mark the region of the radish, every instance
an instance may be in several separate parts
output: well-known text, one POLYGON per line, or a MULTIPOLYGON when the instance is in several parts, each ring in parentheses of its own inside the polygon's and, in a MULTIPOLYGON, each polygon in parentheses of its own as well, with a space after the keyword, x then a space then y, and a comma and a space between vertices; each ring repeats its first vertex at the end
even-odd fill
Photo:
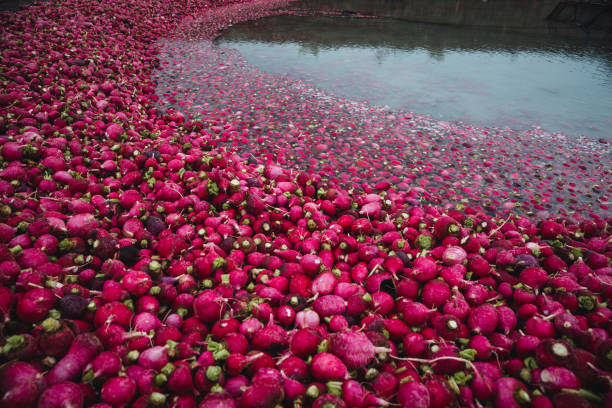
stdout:
POLYGON ((455 393, 451 390, 447 382, 434 378, 425 382, 425 385, 429 393, 430 399, 430 407, 446 407, 453 406, 457 405, 457 397, 455 393))
POLYGON ((214 392, 207 394, 197 407, 200 408, 236 408, 237 406, 235 401, 233 397, 227 393, 219 392, 214 392))
POLYGON ((224 305, 224 300, 218 292, 213 290, 204 290, 195 298, 193 306, 196 317, 204 323, 210 323, 220 318, 225 308, 224 305))
POLYGON ((397 398, 398 403, 404 408, 414 407, 417 408, 430 408, 430 397, 428 388, 422 383, 414 381, 408 381, 399 386, 397 398))
POLYGON ((370 363, 378 353, 386 353, 392 350, 382 347, 375 347, 367 336, 363 332, 345 331, 332 335, 329 341, 330 351, 341 359, 346 365, 350 369, 360 368, 364 367, 370 363))
POLYGON ((317 348, 322 340, 320 333, 316 330, 312 328, 304 328, 296 332, 291 339, 290 344, 290 351, 297 356, 303 358, 315 353, 317 350, 317 348))
POLYGON ((17 315, 22 320, 29 323, 37 323, 44 319, 44 318, 55 303, 55 296, 51 290, 43 288, 36 288, 28 291, 17 303, 17 315))
POLYGON ((497 328, 499 321, 498 313, 495 307, 489 304, 485 304, 472 309, 468 317, 468 325, 471 330, 477 333, 480 333, 485 335, 490 334, 497 328))
POLYGON ((32 335, 26 334, 19 335, 14 335, 6 338, 6 343, 0 350, 0 354, 3 360, 12 360, 16 359, 23 360, 30 360, 40 355, 40 351, 36 340, 32 335))
POLYGON ((424 304, 429 307, 434 307, 436 308, 441 307, 450 299, 451 295, 451 290, 447 283, 443 281, 439 280, 430 280, 424 286, 421 294, 424 304))
POLYGON ((94 229, 98 227, 98 222, 93 214, 87 213, 73 215, 66 224, 66 228, 67 228, 70 235, 84 238, 88 238, 90 236, 94 229))
POLYGON ((346 301, 339 296, 335 295, 324 295, 317 298, 313 303, 313 307, 315 311, 319 316, 324 317, 341 314, 343 314, 346 308, 346 301))
POLYGON ((282 379, 276 370, 264 368, 260 368, 253 378, 252 385, 245 390, 240 399, 240 406, 252 408, 258 407, 273 406, 282 401, 284 394, 282 386, 282 379))
POLYGON ((128 377, 113 377, 106 381, 102 387, 101 392, 101 397, 103 401, 115 407, 128 405, 136 396, 137 388, 134 380, 128 377))
POLYGON ((318 397, 314 402, 312 406, 314 408, 347 408, 347 406, 343 400, 338 396, 331 394, 323 394, 318 397))
POLYGON ((75 383, 69 382, 59 382, 61 383, 54 384, 47 388, 40 396, 37 406, 39 408, 81 408, 85 406, 84 395, 81 387, 75 383))
POLYGON ((52 318, 46 318, 41 324, 42 332, 38 337, 38 341, 39 347, 44 354, 48 356, 57 357, 63 356, 70 346, 74 339, 75 335, 66 322, 57 320, 52 318))
POLYGON ((102 345, 99 339, 94 335, 90 333, 77 335, 65 356, 49 371, 45 377, 46 382, 50 385, 57 384, 69 380, 77 378, 81 373, 84 367, 98 354, 102 351, 102 345))
POLYGON ((44 387, 43 377, 40 372, 28 363, 15 361, 4 365, 0 369, 0 400, 2 406, 10 407, 14 406, 27 407, 34 407, 38 398, 44 387))
POLYGON ((580 389, 580 382, 573 372, 566 368, 555 366, 549 366, 542 370, 540 374, 540 383, 546 390, 552 393, 560 391, 562 389, 580 389))
POLYGON ((502 408, 502 407, 513 408, 518 408, 522 406, 529 405, 531 402, 531 398, 524 384, 515 378, 507 377, 503 377, 495 381, 495 407, 502 408))
POLYGON ((103 352, 95 357, 84 369, 83 382, 90 382, 96 379, 108 379, 117 374, 121 369, 121 361, 118 355, 113 352, 103 352))
POLYGON ((321 381, 337 381, 342 380, 348 377, 348 372, 346 367, 342 361, 332 353, 323 352, 315 355, 311 362, 311 370, 314 378, 321 381))
POLYGON ((449 246, 443 251, 442 258, 443 262, 449 265, 461 264, 466 260, 467 256, 466 251, 462 248, 458 246, 449 246))
POLYGON ((152 369, 159 370, 166 365, 169 361, 168 350, 168 346, 153 346, 143 351, 140 355, 138 359, 138 364, 143 367, 152 369))

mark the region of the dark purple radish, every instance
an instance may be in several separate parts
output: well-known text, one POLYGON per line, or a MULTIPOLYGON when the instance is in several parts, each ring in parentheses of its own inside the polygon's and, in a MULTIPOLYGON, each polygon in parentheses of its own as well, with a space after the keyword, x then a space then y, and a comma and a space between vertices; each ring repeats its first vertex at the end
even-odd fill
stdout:
POLYGON ((606 371, 612 372, 612 339, 607 339, 600 344, 597 348, 595 355, 596 355, 596 362, 597 366, 606 371))
POLYGON ((70 319, 79 319, 83 316, 87 309, 89 302, 86 298, 78 295, 66 295, 60 299, 57 306, 63 317, 70 319))
POLYGON ((23 407, 25 408, 34 407, 38 398, 44 387, 43 377, 40 372, 28 363, 16 361, 3 365, 0 369, 0 406, 5 407, 23 407))
POLYGON ((43 392, 40 397, 36 408, 80 408, 84 407, 84 396, 82 388, 77 384, 70 382, 62 382, 52 385, 43 392))

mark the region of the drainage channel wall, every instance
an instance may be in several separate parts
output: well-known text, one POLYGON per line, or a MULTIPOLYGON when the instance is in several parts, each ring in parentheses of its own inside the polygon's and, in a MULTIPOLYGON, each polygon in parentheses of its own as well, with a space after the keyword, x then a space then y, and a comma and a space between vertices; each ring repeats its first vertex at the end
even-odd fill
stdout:
MULTIPOLYGON (((351 11, 363 14, 421 22, 430 23, 496 27, 507 29, 533 30, 554 28, 560 24, 564 24, 580 27, 581 21, 555 21, 547 19, 562 1, 558 0, 298 0, 293 6, 300 8, 313 9, 329 11, 351 11)), ((577 7, 585 11, 593 7, 593 1, 577 1, 577 7)), ((608 6, 612 5, 612 1, 603 0, 596 3, 608 6)))

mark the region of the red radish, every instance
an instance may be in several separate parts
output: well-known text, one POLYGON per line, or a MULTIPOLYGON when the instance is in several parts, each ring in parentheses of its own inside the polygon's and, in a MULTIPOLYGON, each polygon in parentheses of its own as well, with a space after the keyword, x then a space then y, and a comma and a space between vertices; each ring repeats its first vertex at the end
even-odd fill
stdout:
POLYGON ((69 382, 60 382, 49 387, 42 393, 39 399, 37 407, 42 408, 63 408, 67 407, 74 408, 79 408, 84 407, 84 395, 81 387, 75 383, 69 382))
POLYGON ((66 322, 57 320, 52 318, 46 318, 41 324, 43 331, 38 338, 39 347, 44 354, 53 357, 59 357, 63 356, 70 346, 74 339, 75 335, 66 322))
POLYGON ((304 328, 296 332, 291 339, 290 344, 290 348, 291 352, 297 356, 304 358, 316 352, 317 348, 320 343, 322 339, 320 333, 316 330, 312 328, 304 328))
POLYGON ((444 251, 442 255, 442 260, 448 265, 452 265, 459 264, 463 263, 466 259, 467 255, 466 251, 462 248, 458 246, 448 246, 444 251))
POLYGON ((240 407, 253 408, 265 406, 273 406, 283 400, 284 394, 282 387, 280 373, 278 376, 274 373, 267 371, 272 369, 261 368, 263 369, 258 370, 252 381, 252 385, 245 390, 240 399, 240 407))
POLYGON ((193 306, 196 317, 204 323, 210 323, 220 318, 224 309, 224 301, 221 295, 217 292, 213 290, 204 290, 195 298, 193 306))
POLYGON ((275 324, 274 324, 271 319, 270 323, 257 333, 257 334, 252 340, 252 345, 257 349, 263 350, 276 349, 284 347, 287 343, 287 334, 283 328, 275 324))
POLYGON ((424 384, 414 381, 409 381, 400 385, 398 391, 397 400, 402 408, 408 408, 412 407, 417 408, 430 408, 430 397, 428 389, 424 384))
POLYGON ((346 306, 346 301, 340 297, 336 295, 324 295, 317 298, 313 303, 313 307, 319 316, 323 317, 335 315, 344 313, 346 306))
POLYGON ((554 366, 565 366, 570 362, 573 357, 573 348, 571 344, 564 340, 550 339, 546 339, 538 342, 534 349, 535 355, 537 363, 543 367, 554 366))
POLYGON ((311 362, 311 370, 314 378, 321 381, 335 381, 342 380, 348 377, 348 371, 341 359, 330 353, 324 352, 323 353, 319 353, 314 356, 311 362))
POLYGON ((121 369, 121 361, 118 355, 113 352, 103 352, 94 358, 84 369, 83 381, 90 382, 97 378, 107 379, 117 374, 121 369))
POLYGON ((101 392, 101 397, 103 401, 115 407, 128 405, 136 396, 137 389, 135 381, 128 377, 113 377, 106 381, 102 387, 101 392))
POLYGON ((85 333, 77 336, 64 357, 49 371, 45 377, 46 382, 51 385, 78 378, 85 366, 98 354, 102 351, 102 345, 99 339, 94 335, 90 333, 85 333))
POLYGON ((320 274, 313 280, 311 288, 313 294, 325 295, 332 293, 336 284, 337 280, 335 276, 330 272, 325 272, 320 274))
POLYGON ((97 310, 94 317, 94 323, 96 327, 111 323, 119 325, 125 329, 129 328, 132 318, 132 311, 124 304, 118 301, 115 301, 107 303, 97 310))
POLYGON ((555 366, 549 366, 542 370, 540 374, 540 383, 546 390, 553 393, 561 390, 562 389, 580 389, 580 382, 573 372, 566 368, 555 366))
POLYGON ((534 289, 539 289, 548 281, 549 277, 547 273, 543 269, 535 267, 528 267, 522 271, 519 277, 520 282, 534 289))
POLYGON ((207 394, 197 407, 200 408, 236 408, 237 406, 235 401, 233 397, 227 393, 212 392, 207 394))
POLYGON ((335 395, 331 394, 323 394, 318 397, 314 402, 312 406, 314 408, 347 408, 347 406, 341 398, 335 395))
POLYGON ((484 335, 490 334, 497 328, 499 320, 496 308, 489 304, 485 304, 472 309, 468 318, 468 325, 471 330, 477 333, 486 334, 484 335))
POLYGON ((434 378, 425 382, 425 386, 427 387, 429 393, 430 399, 431 408, 455 406, 457 403, 457 397, 455 393, 451 390, 447 382, 439 379, 434 378))
POLYGON ((330 351, 342 359, 343 362, 351 369, 364 367, 373 360, 377 353, 383 353, 390 352, 390 349, 382 347, 375 347, 367 336, 362 332, 346 331, 335 334, 330 338, 329 343, 330 351))
POLYGON ((0 368, 0 401, 2 406, 11 407, 34 407, 37 400, 44 387, 43 377, 41 373, 31 365, 24 362, 15 361, 7 364, 0 368))
POLYGON ((140 355, 138 359, 139 365, 145 368, 151 368, 149 369, 159 370, 167 364, 169 360, 167 346, 153 346, 143 351, 140 355))
POLYGON ((413 268, 410 275, 411 278, 419 282, 425 282, 430 281, 436 277, 438 273, 437 268, 435 262, 432 258, 428 257, 419 257, 414 260, 413 268))
POLYGON ((22 320, 29 323, 35 323, 42 320, 53 306, 55 302, 55 296, 51 290, 43 288, 36 288, 28 291, 17 303, 17 315, 22 320))
POLYGON ((98 223, 94 215, 90 213, 72 215, 66 224, 66 226, 70 235, 84 238, 88 238, 90 236, 94 229, 98 227, 98 223))
POLYGON ((447 283, 443 281, 439 280, 431 280, 424 285, 422 293, 423 303, 429 307, 442 307, 450 298, 451 294, 451 290, 447 283))
POLYGON ((495 382, 495 408, 519 408, 522 406, 530 404, 531 398, 524 384, 515 378, 507 377, 502 377, 495 382))
POLYGON ((32 335, 26 334, 22 334, 20 335, 14 335, 6 338, 6 343, 0 350, 0 354, 4 360, 30 360, 41 354, 36 340, 32 335))
POLYGON ((313 310, 307 309, 301 311, 297 313, 295 319, 296 327, 298 328, 317 327, 320 322, 320 318, 318 313, 313 310))

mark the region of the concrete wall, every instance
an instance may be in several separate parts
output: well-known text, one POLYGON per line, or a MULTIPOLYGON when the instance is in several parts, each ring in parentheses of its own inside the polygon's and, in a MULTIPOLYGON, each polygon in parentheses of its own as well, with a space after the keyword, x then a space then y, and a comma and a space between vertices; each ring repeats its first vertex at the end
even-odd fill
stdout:
POLYGON ((548 27, 550 23, 546 21, 546 17, 554 10, 560 0, 297 0, 294 7, 324 10, 350 10, 364 14, 422 22, 479 26, 492 26, 506 28, 535 29, 548 27))

